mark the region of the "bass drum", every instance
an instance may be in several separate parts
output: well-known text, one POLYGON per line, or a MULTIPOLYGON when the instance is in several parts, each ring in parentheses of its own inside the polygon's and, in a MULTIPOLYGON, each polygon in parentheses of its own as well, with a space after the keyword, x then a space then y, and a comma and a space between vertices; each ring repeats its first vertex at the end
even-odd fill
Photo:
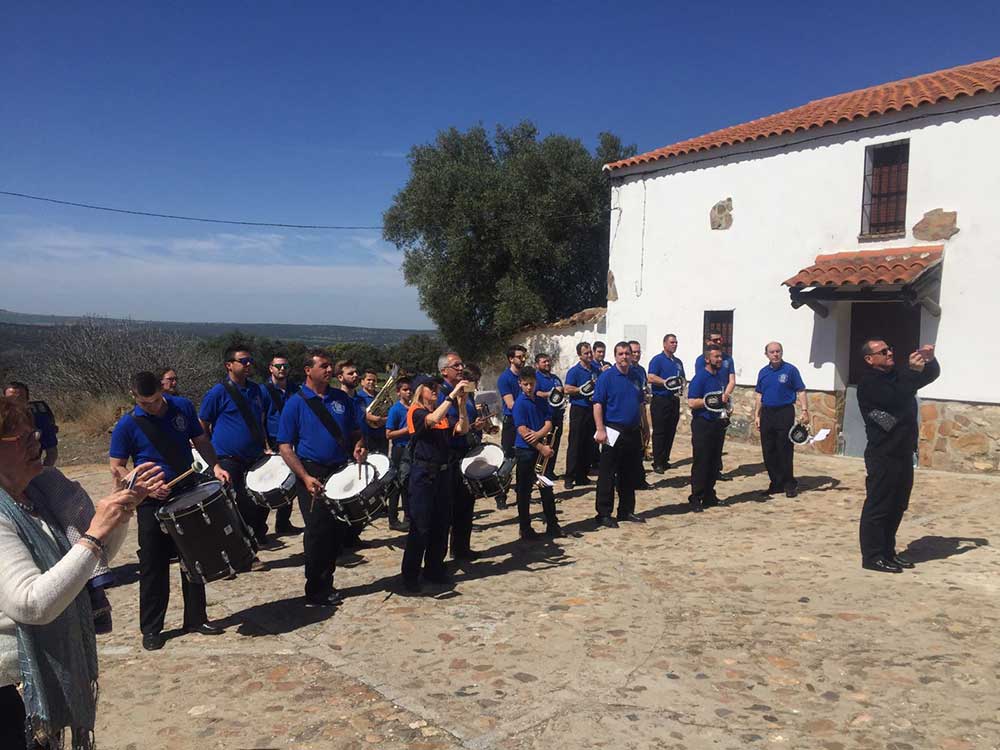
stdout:
POLYGON ((238 512, 227 488, 220 481, 212 480, 203 483, 181 494, 156 510, 155 514, 164 532, 172 538, 189 580, 198 583, 207 583, 249 570, 255 554, 253 535, 238 512))
POLYGON ((460 466, 465 483, 475 499, 491 497, 502 497, 508 493, 513 473, 513 460, 505 459, 504 453, 501 447, 491 443, 480 445, 470 450, 462 460, 460 466))
POLYGON ((379 453, 369 453, 365 464, 352 463, 330 476, 324 486, 324 493, 329 509, 338 520, 353 526, 365 526, 384 513, 388 494, 396 480, 397 470, 391 464, 389 457, 379 453))

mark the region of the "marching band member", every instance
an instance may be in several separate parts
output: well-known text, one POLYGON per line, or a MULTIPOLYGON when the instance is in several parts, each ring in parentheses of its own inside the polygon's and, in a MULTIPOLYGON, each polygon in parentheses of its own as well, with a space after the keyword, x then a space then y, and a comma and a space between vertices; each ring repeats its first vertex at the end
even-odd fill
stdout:
POLYGON ((437 400, 438 405, 448 401, 449 407, 446 416, 452 431, 449 441, 448 468, 452 506, 450 545, 452 558, 456 560, 476 560, 480 554, 471 549, 471 539, 475 499, 465 484, 461 469, 461 462, 465 457, 470 447, 468 432, 459 432, 455 430, 460 420, 459 408, 464 408, 470 427, 478 416, 474 405, 467 392, 463 407, 449 398, 457 384, 463 381, 466 366, 457 352, 447 352, 438 357, 438 369, 443 380, 438 389, 437 400))
POLYGON ((937 379, 941 373, 933 345, 925 345, 909 355, 907 366, 897 368, 892 348, 882 339, 869 339, 863 344, 862 354, 869 369, 858 384, 858 404, 865 423, 867 439, 865 455, 867 493, 860 519, 860 539, 863 568, 880 572, 901 573, 904 568, 912 568, 914 564, 896 553, 896 533, 907 508, 913 483, 913 454, 917 449, 919 433, 916 391, 937 379))
MULTIPOLYGON (((551 462, 555 460, 555 451, 544 439, 554 431, 551 406, 537 392, 536 374, 534 368, 526 365, 519 374, 520 394, 514 405, 513 418, 517 435, 515 439, 517 508, 521 540, 534 540, 540 536, 531 526, 530 502, 532 489, 537 480, 535 468, 539 453, 551 462)), ((543 484, 540 488, 544 516, 546 521, 546 535, 553 537, 563 537, 563 532, 558 524, 553 487, 543 484)))
MULTIPOLYGON (((339 383, 340 388, 350 397, 355 407, 357 421, 366 440, 370 435, 375 422, 370 422, 366 411, 368 403, 360 393, 358 388, 361 378, 357 367, 352 360, 339 360, 334 367, 334 373, 339 383)), ((348 549, 363 548, 369 545, 359 538, 364 529, 361 525, 348 526, 343 539, 343 548, 348 549)))
POLYGON ((705 408, 704 395, 714 392, 722 392, 723 403, 727 403, 729 398, 727 390, 728 377, 722 367, 723 356, 720 344, 711 343, 706 348, 705 355, 699 358, 706 363, 694 376, 688 387, 688 403, 692 416, 691 424, 693 459, 691 474, 691 492, 689 500, 692 512, 701 512, 704 507, 718 506, 719 502, 715 489, 726 429, 720 413, 705 408))
MULTIPOLYGON (((557 374, 552 372, 552 358, 547 353, 540 353, 535 355, 535 370, 536 394, 546 402, 554 389, 562 389, 565 397, 565 390, 562 381, 557 374)), ((566 400, 557 408, 552 408, 552 418, 554 435, 551 444, 553 455, 547 464, 546 475, 551 480, 555 480, 555 466, 562 437, 566 400)))
POLYGON ((573 489, 575 485, 589 482, 588 471, 592 462, 593 440, 595 427, 591 400, 580 393, 581 386, 595 381, 600 374, 598 366, 594 363, 591 345, 586 341, 577 343, 576 350, 579 360, 566 374, 564 388, 570 400, 570 429, 566 462, 565 489, 573 489))
POLYGON ((650 409, 652 432, 653 470, 661 474, 670 468, 670 457, 680 414, 680 396, 666 387, 666 380, 676 377, 685 378, 683 362, 675 356, 678 344, 677 336, 669 332, 663 339, 663 351, 652 358, 649 365, 648 376, 652 393, 650 409))
POLYGON ((642 401, 640 405, 640 421, 642 449, 637 458, 638 464, 637 469, 640 479, 637 488, 642 489, 651 489, 647 481, 644 462, 647 457, 647 451, 651 436, 649 417, 646 401, 646 395, 648 387, 648 376, 646 371, 640 363, 641 359, 641 343, 635 340, 628 341, 630 352, 630 366, 639 374, 642 386, 642 401))
POLYGON ((378 393, 378 373, 371 369, 366 369, 361 380, 361 388, 357 391, 357 395, 364 403, 366 414, 366 438, 369 450, 373 452, 388 454, 388 444, 385 437, 385 428, 387 417, 381 417, 366 413, 367 409, 374 400, 378 393))
POLYGON ((305 382, 296 395, 288 401, 281 415, 278 436, 280 454, 289 468, 297 476, 296 490, 300 511, 305 523, 303 541, 306 603, 310 606, 335 606, 344 598, 333 586, 337 558, 340 554, 347 525, 335 517, 325 503, 317 499, 323 492, 325 479, 345 466, 352 457, 360 464, 367 460, 367 451, 355 402, 342 390, 329 386, 334 371, 329 356, 323 349, 313 349, 307 353, 304 363, 305 382))
MULTIPOLYGON (((514 345, 509 347, 506 353, 509 367, 500 374, 497 383, 497 390, 502 400, 502 413, 501 444, 506 458, 513 458, 516 433, 513 424, 512 413, 513 405, 520 392, 518 375, 526 360, 527 350, 522 345, 514 345)), ((497 509, 507 508, 506 496, 496 498, 497 509)))
MULTIPOLYGON (((226 375, 222 382, 212 387, 201 402, 199 416, 202 427, 209 436, 220 463, 230 476, 238 509, 260 545, 265 542, 267 513, 251 499, 246 488, 246 474, 249 468, 267 450, 264 419, 270 408, 270 399, 266 390, 249 379, 253 369, 254 360, 247 346, 240 344, 226 350, 224 363, 226 375)), ((268 566, 256 558, 250 570, 267 570, 268 566)))
POLYGON ((466 433, 469 429, 468 414, 465 407, 468 384, 465 380, 457 383, 447 397, 439 404, 437 394, 440 382, 429 376, 418 376, 412 383, 414 394, 407 416, 407 424, 413 446, 413 459, 409 483, 411 521, 401 566, 401 577, 406 591, 419 592, 421 567, 424 579, 432 583, 449 584, 453 581, 444 567, 451 513, 451 480, 448 469, 449 441, 453 435, 466 433), (457 407, 459 423, 451 425, 446 415, 453 406, 457 407))
MULTIPOLYGON (((286 403, 299 389, 299 385, 289 378, 290 366, 287 356, 280 354, 273 356, 269 365, 269 378, 264 384, 271 402, 266 421, 269 447, 274 451, 278 450, 277 435, 281 414, 286 403)), ((292 525, 290 519, 293 504, 288 503, 275 512, 275 533, 288 535, 301 533, 302 529, 292 525)), ((263 508, 265 519, 270 509, 263 508)))
MULTIPOLYGON (((193 461, 191 443, 211 467, 216 479, 229 484, 231 476, 219 463, 213 446, 198 420, 192 403, 184 398, 167 394, 162 390, 162 380, 150 372, 139 372, 131 378, 131 393, 136 405, 134 409, 121 417, 112 432, 109 454, 110 468, 117 487, 124 487, 129 459, 136 466, 151 462, 162 469, 164 485, 149 495, 149 499, 137 507, 139 572, 139 620, 143 649, 158 650, 166 643, 162 633, 169 600, 170 584, 170 561, 176 552, 171 537, 161 529, 156 510, 189 484, 167 489, 166 484, 189 469, 193 461)), ((190 581, 181 574, 184 632, 212 635, 220 634, 224 630, 207 622, 205 584, 190 581)))
POLYGON ((179 395, 178 378, 176 370, 169 367, 160 370, 159 377, 162 389, 165 394, 175 396, 179 395))
MULTIPOLYGON (((406 415, 412 399, 411 379, 406 377, 400 377, 395 384, 398 399, 389 410, 386 423, 386 438, 392 445, 390 456, 391 464, 399 473, 402 469, 403 454, 409 441, 409 434, 406 424, 406 415)), ((389 525, 390 529, 400 531, 407 531, 409 526, 408 484, 401 479, 391 489, 387 500, 389 525), (400 501, 402 499, 403 521, 399 521, 399 511, 400 501)))
POLYGON ((602 445, 596 497, 596 524, 617 529, 619 521, 646 523, 644 519, 635 514, 635 491, 641 479, 636 454, 641 458, 640 409, 643 402, 643 389, 639 373, 630 365, 631 351, 627 342, 616 343, 614 350, 615 366, 603 372, 597 381, 593 398, 593 411, 596 428, 595 440, 602 445), (612 517, 616 485, 618 492, 618 506, 617 521, 612 517), (614 440, 609 439, 608 427, 619 433, 614 440))
POLYGON ((606 352, 606 346, 604 342, 600 341, 595 341, 593 345, 593 359, 594 363, 600 372, 610 369, 613 365, 605 360, 606 352))
MULTIPOLYGON (((736 385, 735 365, 732 357, 723 354, 720 370, 726 379, 726 386, 725 390, 727 404, 731 397, 736 385)), ((723 337, 719 332, 708 333, 706 340, 706 350, 709 345, 716 345, 723 348, 723 337)), ((725 434, 725 429, 722 435, 723 444, 720 448, 717 469, 717 479, 723 481, 729 481, 723 474, 722 452, 724 448, 725 434)), ((695 361, 695 374, 705 369, 705 355, 701 354, 695 361)))
POLYGON ((796 422, 796 403, 798 403, 804 422, 809 420, 805 387, 799 371, 795 366, 783 361, 783 348, 779 342, 769 342, 765 348, 765 354, 770 363, 759 371, 755 392, 755 409, 754 420, 760 436, 763 459, 770 480, 768 488, 762 494, 763 498, 783 491, 789 499, 797 496, 797 482, 794 476, 794 446, 789 437, 789 432, 796 422))
POLYGON ((19 381, 11 381, 5 386, 4 393, 5 397, 11 398, 19 405, 28 409, 32 416, 37 430, 41 433, 40 442, 43 453, 43 467, 54 467, 58 459, 58 441, 57 436, 58 430, 53 413, 45 401, 30 401, 28 386, 24 383, 19 381))

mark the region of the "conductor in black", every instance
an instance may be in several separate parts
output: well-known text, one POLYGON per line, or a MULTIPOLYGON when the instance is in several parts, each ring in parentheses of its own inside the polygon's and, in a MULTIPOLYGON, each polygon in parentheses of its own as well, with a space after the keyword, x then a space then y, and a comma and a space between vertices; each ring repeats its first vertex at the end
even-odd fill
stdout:
POLYGON ((860 520, 860 541, 863 567, 870 570, 891 573, 901 573, 904 568, 912 568, 914 564, 897 555, 895 546, 897 530, 908 505, 913 483, 913 455, 917 448, 918 433, 916 391, 939 377, 940 370, 932 345, 925 345, 909 355, 907 364, 896 367, 893 349, 882 339, 870 339, 863 344, 861 352, 869 369, 858 384, 858 403, 866 426, 867 444, 865 455, 867 492, 860 520))

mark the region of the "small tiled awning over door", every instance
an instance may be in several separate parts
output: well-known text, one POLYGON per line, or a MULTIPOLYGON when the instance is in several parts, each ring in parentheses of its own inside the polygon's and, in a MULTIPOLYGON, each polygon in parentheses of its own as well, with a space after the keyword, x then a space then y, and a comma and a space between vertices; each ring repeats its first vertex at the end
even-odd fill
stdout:
POLYGON ((940 315, 940 308, 930 295, 940 278, 943 253, 943 245, 925 246, 829 254, 817 256, 813 264, 781 283, 789 288, 792 308, 807 306, 825 318, 829 311, 823 302, 846 301, 907 301, 914 305, 920 304, 935 316, 940 315))

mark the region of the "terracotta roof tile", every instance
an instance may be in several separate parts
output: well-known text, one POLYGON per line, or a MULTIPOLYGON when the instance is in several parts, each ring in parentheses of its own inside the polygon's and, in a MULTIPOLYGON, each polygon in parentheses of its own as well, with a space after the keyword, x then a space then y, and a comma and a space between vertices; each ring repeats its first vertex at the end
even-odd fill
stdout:
POLYGON ((924 272, 943 261, 943 245, 934 245, 853 252, 845 252, 817 256, 813 265, 781 283, 789 287, 872 286, 883 284, 910 284, 924 272))
POLYGON ((797 132, 933 103, 1000 90, 1000 57, 956 67, 813 101, 799 107, 703 135, 605 165, 605 169, 610 171, 690 153, 708 150, 783 134, 797 132))

